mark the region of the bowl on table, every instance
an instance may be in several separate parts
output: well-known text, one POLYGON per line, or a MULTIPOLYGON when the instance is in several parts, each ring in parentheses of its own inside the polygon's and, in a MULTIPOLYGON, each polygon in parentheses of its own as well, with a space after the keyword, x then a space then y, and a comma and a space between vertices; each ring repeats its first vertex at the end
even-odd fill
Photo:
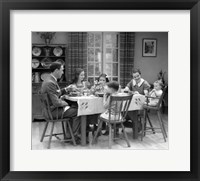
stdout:
POLYGON ((102 92, 97 92, 94 94, 100 97, 103 97, 104 93, 102 92))

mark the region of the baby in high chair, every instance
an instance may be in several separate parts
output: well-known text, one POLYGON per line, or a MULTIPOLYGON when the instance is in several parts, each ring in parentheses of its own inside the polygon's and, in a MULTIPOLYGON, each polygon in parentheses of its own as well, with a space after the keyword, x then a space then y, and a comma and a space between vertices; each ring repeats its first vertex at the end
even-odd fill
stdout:
POLYGON ((163 92, 162 89, 163 85, 162 81, 159 80, 155 81, 153 85, 154 85, 153 91, 152 89, 149 93, 149 96, 153 98, 150 98, 148 98, 148 105, 152 106, 156 106, 158 104, 159 100, 160 99, 156 99, 159 98, 160 98, 163 92), (156 97, 154 98, 152 97, 156 97))

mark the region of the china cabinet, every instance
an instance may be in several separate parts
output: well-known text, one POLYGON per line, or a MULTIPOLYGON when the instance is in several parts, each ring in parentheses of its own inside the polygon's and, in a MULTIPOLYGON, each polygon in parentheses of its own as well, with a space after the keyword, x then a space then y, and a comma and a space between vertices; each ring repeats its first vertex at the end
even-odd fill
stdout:
POLYGON ((43 81, 49 76, 50 72, 50 68, 51 63, 56 61, 59 62, 64 65, 64 73, 60 80, 58 80, 58 83, 61 88, 67 86, 65 74, 66 54, 66 45, 64 44, 48 44, 50 45, 42 44, 32 44, 32 120, 41 119, 43 119, 42 112, 41 104, 38 96, 38 92, 39 92, 43 81))

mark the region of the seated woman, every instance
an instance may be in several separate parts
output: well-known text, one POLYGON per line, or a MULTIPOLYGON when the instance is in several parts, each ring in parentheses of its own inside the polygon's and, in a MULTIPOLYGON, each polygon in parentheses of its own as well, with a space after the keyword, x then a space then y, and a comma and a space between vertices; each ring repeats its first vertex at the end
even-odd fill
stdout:
POLYGON ((143 95, 147 95, 149 90, 150 86, 148 82, 142 78, 141 77, 141 71, 138 69, 133 69, 132 73, 133 77, 133 78, 127 85, 124 90, 125 91, 130 91, 134 93, 138 93, 143 95))
MULTIPOLYGON (((141 77, 141 71, 139 69, 135 69, 135 67, 132 72, 133 78, 127 85, 124 90, 124 91, 133 92, 135 94, 139 93, 140 94, 144 95, 148 95, 148 92, 150 88, 150 86, 148 82, 142 78, 141 77)), ((128 120, 133 120, 133 118, 131 116, 130 112, 128 112, 126 119, 128 121, 124 122, 124 126, 128 127, 132 127, 132 123, 128 120)), ((139 124, 139 132, 141 129, 141 124, 139 124)))
POLYGON ((91 91, 94 95, 96 92, 104 93, 106 83, 110 82, 109 81, 109 80, 106 74, 104 73, 102 73, 95 82, 94 85, 95 86, 92 86, 91 91))
POLYGON ((71 84, 66 88, 70 88, 75 91, 83 92, 84 89, 87 89, 87 84, 85 80, 84 82, 85 74, 85 73, 83 69, 79 68, 78 67, 75 71, 75 75, 73 80, 72 83, 73 84, 71 84))

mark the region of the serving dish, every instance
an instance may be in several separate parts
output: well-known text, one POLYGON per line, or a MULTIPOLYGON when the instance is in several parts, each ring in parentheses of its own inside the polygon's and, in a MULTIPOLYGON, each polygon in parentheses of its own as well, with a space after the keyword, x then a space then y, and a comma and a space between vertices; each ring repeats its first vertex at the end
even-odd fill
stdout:
POLYGON ((34 68, 34 69, 39 67, 40 63, 38 59, 32 59, 32 68, 34 68))
POLYGON ((95 94, 100 97, 103 97, 104 93, 100 92, 96 92, 95 94))
POLYGON ((42 51, 41 48, 37 47, 33 47, 32 52, 33 55, 36 56, 40 56, 42 51))
POLYGON ((53 54, 58 57, 62 55, 63 53, 63 51, 61 47, 55 47, 53 50, 53 54))
POLYGON ((41 64, 44 68, 49 68, 51 65, 53 61, 49 58, 45 57, 46 58, 42 59, 41 64))

